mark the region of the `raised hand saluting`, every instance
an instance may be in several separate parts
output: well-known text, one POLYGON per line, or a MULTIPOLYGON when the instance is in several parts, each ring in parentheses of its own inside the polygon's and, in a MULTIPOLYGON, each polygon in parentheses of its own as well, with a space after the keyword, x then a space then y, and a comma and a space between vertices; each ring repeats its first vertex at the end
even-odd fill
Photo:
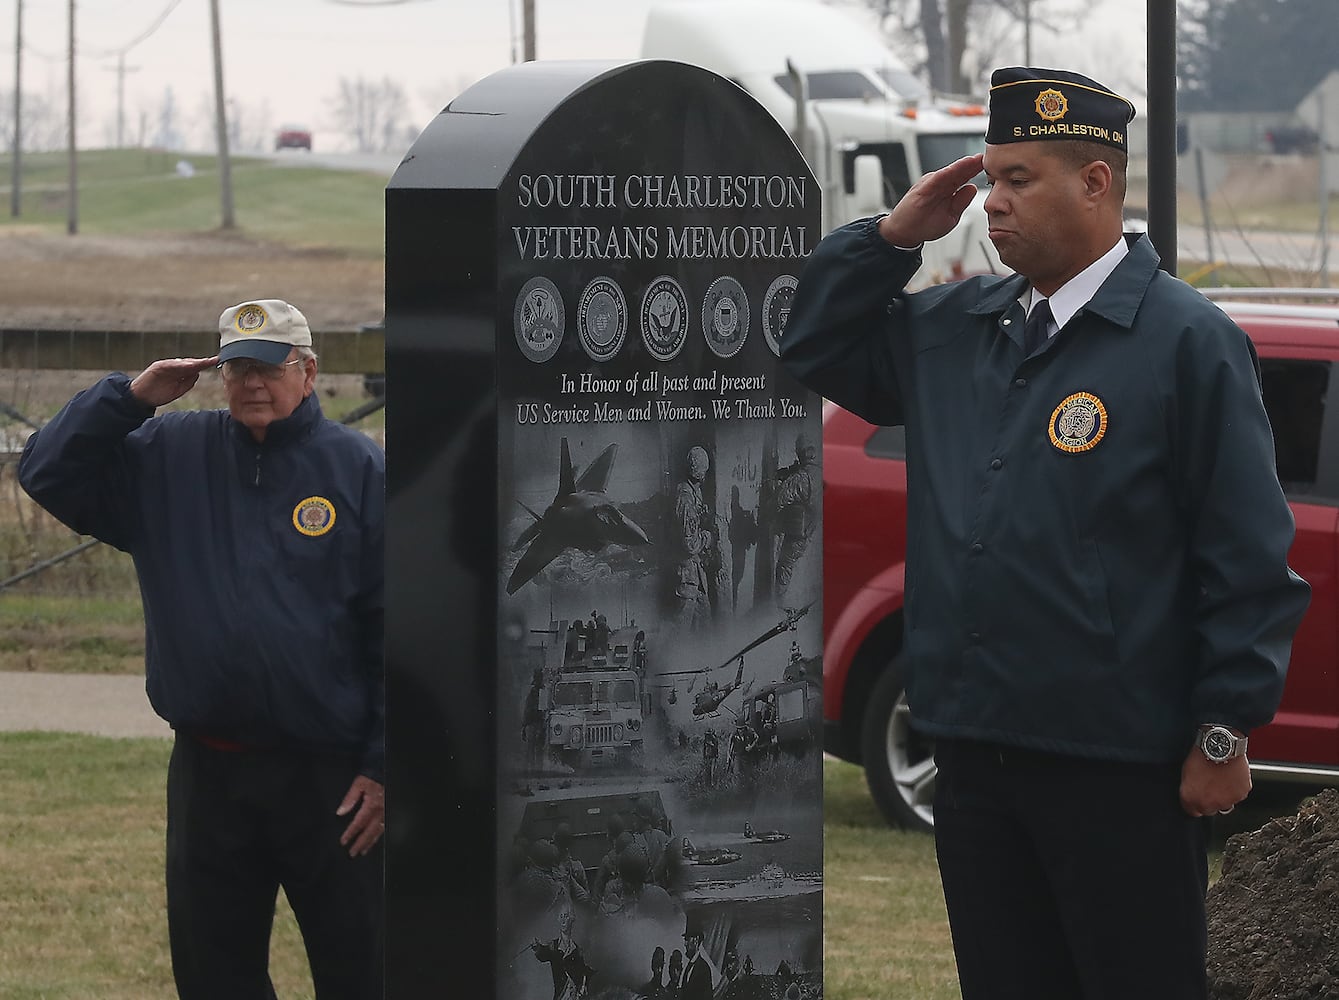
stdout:
POLYGON ((976 190, 971 181, 982 170, 983 154, 978 154, 961 158, 939 170, 926 175, 916 182, 880 222, 879 229, 884 239, 895 246, 910 249, 942 237, 951 231, 973 199, 976 190))
POLYGON ((148 406, 157 407, 165 405, 181 397, 195 386, 201 373, 219 363, 218 356, 203 359, 183 358, 162 359, 154 362, 140 373, 130 384, 130 390, 136 399, 148 406))

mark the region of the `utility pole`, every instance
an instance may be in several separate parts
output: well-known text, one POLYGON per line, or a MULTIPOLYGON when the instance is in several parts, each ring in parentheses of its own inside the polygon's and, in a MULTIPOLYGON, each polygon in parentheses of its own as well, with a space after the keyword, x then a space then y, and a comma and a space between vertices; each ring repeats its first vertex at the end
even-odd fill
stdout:
POLYGON ((1319 229, 1321 253, 1319 268, 1319 285, 1323 288, 1329 287, 1329 181, 1327 171, 1327 162, 1330 146, 1325 109, 1325 90, 1321 88, 1316 91, 1317 97, 1317 122, 1319 169, 1319 229))
POLYGON ((1174 0, 1147 0, 1146 10, 1147 80, 1148 132, 1148 236, 1161 257, 1160 267, 1175 277, 1178 264, 1176 127, 1176 5, 1174 0))
POLYGON ((510 61, 513 66, 518 62, 516 19, 516 9, 515 0, 507 0, 509 24, 510 61))
POLYGON ((523 28, 523 61, 529 62, 536 60, 535 2, 536 0, 522 0, 523 28))
POLYGON ((117 64, 116 68, 108 67, 106 68, 117 73, 117 117, 116 148, 124 148, 124 87, 126 74, 138 71, 140 67, 134 66, 126 67, 125 60, 128 50, 123 50, 117 53, 117 64))
POLYGON ((1032 66, 1032 0, 1022 0, 1023 14, 1024 44, 1024 66, 1032 66))
POLYGON ((75 0, 68 0, 68 163, 68 201, 67 234, 74 235, 78 233, 78 195, 77 172, 76 111, 75 26, 75 0))
POLYGON ((22 28, 23 0, 16 0, 15 62, 14 105, 13 119, 14 129, 11 186, 11 217, 18 218, 21 213, 21 158, 22 140, 21 117, 21 96, 22 28))
POLYGON ((210 0, 215 84, 216 126, 221 185, 222 218, 221 229, 231 229, 235 227, 228 140, 222 61, 220 24, 218 0, 210 0))

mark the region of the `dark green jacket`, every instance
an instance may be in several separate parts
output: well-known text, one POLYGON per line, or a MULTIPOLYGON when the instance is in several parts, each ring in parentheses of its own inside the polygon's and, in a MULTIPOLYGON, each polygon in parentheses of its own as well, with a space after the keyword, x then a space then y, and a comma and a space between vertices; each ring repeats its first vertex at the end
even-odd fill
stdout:
POLYGON ((896 250, 879 237, 874 219, 839 228, 817 247, 798 285, 783 342, 783 363, 803 384, 875 424, 906 424, 908 493, 905 646, 912 720, 932 736, 986 740, 1093 758, 1164 762, 1185 756, 1199 723, 1220 722, 1247 730, 1270 721, 1280 699, 1292 636, 1309 602, 1309 587, 1286 566, 1294 523, 1275 474, 1272 435, 1262 403, 1256 355, 1244 332, 1195 290, 1159 270, 1157 254, 1146 238, 1130 236, 1130 251, 1091 301, 1036 356, 1025 360, 1022 346, 1024 277, 985 276, 905 294, 901 290, 919 266, 919 254, 896 250))

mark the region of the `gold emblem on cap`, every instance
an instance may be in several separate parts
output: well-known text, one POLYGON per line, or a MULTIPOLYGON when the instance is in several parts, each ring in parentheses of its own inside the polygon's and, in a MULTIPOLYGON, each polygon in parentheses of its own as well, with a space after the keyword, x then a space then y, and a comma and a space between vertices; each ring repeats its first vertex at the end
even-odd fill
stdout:
POLYGON ((1054 447, 1066 453, 1083 453, 1093 448, 1104 438, 1108 425, 1108 415, 1104 403, 1092 393, 1078 392, 1066 397, 1053 411, 1048 428, 1050 440, 1054 447))
POLYGON ((1056 121, 1062 119, 1068 111, 1068 105, 1066 97, 1060 91, 1053 89, 1047 89, 1040 92, 1035 102, 1035 108, 1039 116, 1045 121, 1056 121))
POLYGON ((256 334, 267 324, 268 316, 264 308, 256 304, 249 304, 239 309, 234 319, 233 325, 238 332, 244 334, 256 334))
POLYGON ((300 501, 293 510, 292 523, 299 532, 309 537, 318 537, 325 534, 331 530, 336 520, 336 512, 332 503, 324 497, 313 496, 300 501))

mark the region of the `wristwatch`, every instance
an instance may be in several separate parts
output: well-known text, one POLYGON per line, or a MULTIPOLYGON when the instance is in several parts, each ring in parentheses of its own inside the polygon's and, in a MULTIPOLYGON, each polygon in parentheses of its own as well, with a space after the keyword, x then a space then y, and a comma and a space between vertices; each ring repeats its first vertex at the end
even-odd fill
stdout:
POLYGON ((1234 758, 1245 755, 1248 741, 1246 736, 1236 736, 1228 727, 1217 724, 1206 724, 1199 728, 1196 744, 1210 763, 1223 764, 1234 758))

